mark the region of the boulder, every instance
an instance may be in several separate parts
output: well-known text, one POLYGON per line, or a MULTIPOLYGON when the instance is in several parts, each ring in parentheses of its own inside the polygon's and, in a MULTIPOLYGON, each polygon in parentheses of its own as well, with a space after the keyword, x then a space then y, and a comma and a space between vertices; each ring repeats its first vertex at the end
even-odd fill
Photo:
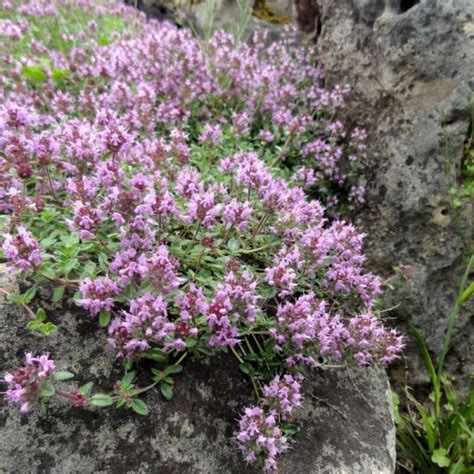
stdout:
MULTIPOLYGON (((390 313, 404 330, 410 323, 418 326, 433 352, 440 351, 447 323, 468 258, 474 249, 473 230, 473 201, 465 200, 459 208, 452 204, 459 185, 463 145, 468 136, 474 86, 474 1, 467 0, 295 0, 296 14, 301 27, 314 38, 327 73, 327 85, 347 83, 353 87, 345 118, 367 128, 369 158, 361 174, 367 189, 367 205, 357 217, 358 223, 367 233, 366 248, 372 267, 379 273, 388 277, 395 267, 404 268, 408 281, 387 295, 387 305, 398 307, 390 313)), ((473 323, 474 303, 465 308, 457 326, 449 361, 451 370, 468 375, 474 368, 474 336, 473 323)))
MULTIPOLYGON (((36 408, 25 416, 4 400, 0 401, 0 473, 69 473, 171 473, 188 474, 258 473, 244 464, 232 438, 237 419, 244 406, 254 403, 251 387, 231 356, 223 354, 212 359, 184 360, 185 371, 175 377, 175 397, 167 403, 157 391, 148 392, 143 398, 150 408, 150 414, 143 417, 125 409, 75 408, 60 401, 52 402, 44 415, 36 408)), ((390 407, 391 394, 384 370, 373 368, 332 372, 324 371, 315 372, 306 385, 305 402, 295 421, 300 427, 293 448, 280 458, 279 473, 389 474, 395 470, 395 436, 390 407)), ((25 329, 29 317, 22 309, 8 303, 0 296, 0 324, 3 330, 0 334, 0 373, 10 370, 23 363, 24 351, 50 351, 59 370, 67 369, 77 374, 78 384, 94 381, 94 391, 110 391, 121 375, 120 362, 115 360, 113 352, 107 348, 105 330, 99 328, 97 321, 75 307, 50 307, 43 303, 51 320, 60 327, 58 333, 48 337, 35 336, 25 329)), ((137 370, 140 381, 146 372, 143 367, 137 370)), ((44 301, 50 300, 48 292, 43 292, 44 301)))

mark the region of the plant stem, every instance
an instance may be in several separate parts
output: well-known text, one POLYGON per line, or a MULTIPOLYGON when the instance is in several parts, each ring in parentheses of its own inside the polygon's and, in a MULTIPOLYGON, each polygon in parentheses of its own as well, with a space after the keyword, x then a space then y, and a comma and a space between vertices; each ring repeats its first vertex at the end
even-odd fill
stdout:
POLYGON ((133 390, 132 393, 133 396, 143 393, 151 389, 157 385, 159 383, 157 382, 153 382, 153 383, 143 388, 137 390, 133 390))
POLYGON ((229 346, 231 350, 237 359, 241 364, 245 362, 244 361, 242 358, 237 352, 234 348, 233 346, 229 346))
POLYGON ((282 148, 277 156, 274 161, 270 164, 270 168, 273 168, 281 159, 287 152, 291 143, 293 137, 294 136, 290 133, 285 142, 282 148))
POLYGON ((252 347, 248 339, 246 338, 244 338, 247 345, 250 351, 250 353, 254 354, 253 348, 252 347))
POLYGON ((175 362, 175 365, 178 365, 179 364, 187 357, 188 353, 189 352, 184 352, 182 356, 175 362))
POLYGON ((268 213, 267 213, 263 215, 259 223, 257 228, 253 234, 251 240, 253 241, 256 237, 260 231, 266 219, 269 215, 268 213))
POLYGON ((193 237, 193 240, 196 240, 199 229, 200 231, 201 221, 199 221, 199 222, 196 229, 195 233, 193 237))
POLYGON ((260 352, 262 353, 264 352, 263 349, 260 344, 254 333, 251 333, 252 336, 260 352))
MULTIPOLYGON (((260 396, 259 392, 255 379, 252 375, 249 375, 253 388, 257 398, 257 400, 260 400, 260 396)), ((243 365, 244 361, 242 358, 232 346, 229 346, 231 350, 241 365, 242 363, 243 365)))
POLYGON ((257 385, 253 376, 249 375, 251 382, 253 386, 253 388, 257 398, 257 400, 260 400, 260 396, 259 391, 257 385))
POLYGON ((231 224, 227 231, 226 232, 224 236, 223 241, 225 244, 229 240, 230 234, 233 228, 234 224, 231 224))
POLYGON ((337 365, 324 364, 326 365, 322 365, 318 367, 321 369, 340 369, 347 368, 349 367, 345 364, 337 365))
POLYGON ((259 252, 263 250, 265 250, 279 244, 273 243, 275 244, 270 244, 256 248, 248 250, 244 250, 240 251, 240 254, 251 254, 259 252))
POLYGON ((55 201, 58 202, 58 201, 53 185, 50 173, 47 166, 44 166, 45 171, 48 178, 49 183, 52 195, 55 201))
MULTIPOLYGON (((28 305, 24 303, 20 303, 23 308, 26 309, 26 310, 31 317, 31 318, 35 320, 36 319, 36 315, 35 314, 28 305)), ((11 295, 11 293, 7 291, 2 288, 0 288, 0 292, 7 296, 7 297, 11 295)))

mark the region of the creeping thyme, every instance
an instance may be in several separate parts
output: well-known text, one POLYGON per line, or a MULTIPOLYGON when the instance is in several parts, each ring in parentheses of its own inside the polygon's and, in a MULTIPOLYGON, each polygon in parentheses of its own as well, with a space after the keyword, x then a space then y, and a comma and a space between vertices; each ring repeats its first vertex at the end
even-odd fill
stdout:
POLYGON ((217 31, 205 47, 189 31, 153 21, 116 1, 22 0, 1 3, 5 18, 0 19, 0 44, 5 45, 0 86, 4 99, 0 106, 0 214, 8 216, 2 234, 2 258, 32 286, 24 295, 8 295, 28 310, 33 319, 28 327, 34 331, 47 327, 45 312, 28 307, 39 285, 54 285, 53 301, 59 302, 69 290, 79 308, 98 319, 98 330, 107 330, 110 356, 123 362, 126 373, 109 393, 91 393, 91 384, 65 392, 54 385, 73 376, 56 370, 50 355, 27 356, 25 365, 4 375, 7 396, 24 413, 54 394, 78 407, 127 407, 144 416, 149 410, 138 396, 157 387, 167 401, 173 396, 173 376, 181 371, 187 356, 202 357, 229 351, 237 358, 240 370, 249 376, 257 401, 243 412, 236 439, 247 463, 260 462, 266 471, 276 469, 276 457, 287 450, 295 430, 291 421, 304 400, 304 372, 329 365, 349 366, 390 363, 400 355, 404 340, 393 330, 384 327, 377 313, 377 302, 383 282, 364 267, 363 236, 352 224, 334 217, 344 207, 355 207, 364 200, 364 189, 351 178, 351 164, 366 157, 365 130, 347 127, 338 117, 350 88, 344 84, 327 90, 321 86, 324 73, 309 47, 296 47, 291 28, 270 47, 264 32, 257 32, 250 43, 239 43, 227 32, 217 31), (73 7, 87 13, 88 20, 53 39, 49 33, 40 39, 36 33, 73 7), (132 365, 143 358, 154 361, 149 386, 137 387, 132 365), (108 17, 128 26, 110 32, 108 17))

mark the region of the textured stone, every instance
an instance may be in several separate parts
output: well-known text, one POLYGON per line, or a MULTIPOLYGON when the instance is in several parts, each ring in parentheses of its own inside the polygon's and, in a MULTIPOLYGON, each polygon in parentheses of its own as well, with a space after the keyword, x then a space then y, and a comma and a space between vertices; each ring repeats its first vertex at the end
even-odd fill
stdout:
MULTIPOLYGON (((130 411, 114 409, 73 408, 60 401, 51 404, 46 415, 35 410, 25 416, 4 401, 0 401, 0 473, 86 474, 91 473, 159 473, 199 474, 259 472, 245 466, 232 440, 237 418, 243 407, 254 402, 251 388, 231 356, 223 355, 212 359, 186 360, 184 372, 175 377, 175 396, 171 402, 165 402, 156 390, 143 398, 150 407, 150 415, 142 417, 130 411)), ((385 373, 380 368, 337 372, 315 372, 306 388, 306 401, 296 421, 301 428, 293 449, 280 458, 280 473, 388 474, 393 472, 395 463, 395 438, 390 407, 390 391, 385 373)), ((28 318, 22 309, 9 304, 0 296, 0 324, 3 329, 0 336, 0 373, 12 369, 23 360, 24 352, 49 350, 56 361, 58 369, 68 369, 78 374, 78 383, 95 382, 95 390, 108 391, 121 374, 120 365, 106 346, 105 330, 99 328, 97 322, 76 308, 45 308, 59 328, 58 334, 50 337, 34 337, 25 328, 28 318)), ((143 366, 139 373, 140 381, 146 371, 143 366)), ((46 302, 50 295, 42 292, 46 302)))
MULTIPOLYGON (((447 323, 469 255, 473 250, 473 202, 466 202, 457 210, 451 204, 449 190, 459 184, 463 145, 468 133, 471 97, 474 87, 474 1, 465 0, 295 0, 298 20, 305 31, 313 35, 326 69, 328 85, 348 82, 353 88, 346 118, 368 129, 369 160, 362 174, 367 190, 367 206, 358 217, 359 223, 367 232, 367 250, 372 266, 380 273, 388 276, 394 266, 411 266, 409 281, 387 297, 388 305, 400 305, 391 313, 405 330, 405 323, 414 324, 420 328, 431 349, 439 352, 447 323)), ((456 329, 450 361, 451 369, 467 374, 474 372, 473 303, 465 309, 456 329)))

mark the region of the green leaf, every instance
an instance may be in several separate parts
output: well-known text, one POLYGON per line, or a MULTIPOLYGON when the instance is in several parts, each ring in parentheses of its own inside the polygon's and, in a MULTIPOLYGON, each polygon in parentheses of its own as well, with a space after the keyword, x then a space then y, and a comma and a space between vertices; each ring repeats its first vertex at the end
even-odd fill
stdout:
POLYGON ((43 324, 42 325, 39 330, 40 330, 41 333, 47 336, 54 334, 56 331, 57 333, 57 326, 50 322, 43 324))
POLYGON ((170 366, 169 366, 165 369, 165 373, 168 375, 169 374, 174 374, 179 373, 183 371, 183 366, 179 365, 172 365, 170 366))
POLYGON ((34 320, 30 321, 29 321, 27 325, 27 329, 33 331, 39 330, 43 325, 40 321, 34 320))
POLYGON ((111 317, 110 312, 106 311, 107 310, 102 310, 99 315, 99 323, 101 327, 105 327, 109 324, 111 317))
POLYGON ((403 419, 400 415, 399 408, 400 400, 398 395, 394 392, 392 392, 392 408, 393 416, 395 424, 398 427, 403 428, 404 423, 403 419))
POLYGON ((450 464, 450 460, 448 456, 447 457, 447 453, 446 449, 442 448, 437 448, 439 449, 434 450, 432 455, 431 460, 440 467, 448 467, 450 464))
POLYGON ((112 43, 111 39, 107 37, 108 36, 102 34, 97 37, 97 43, 101 46, 107 46, 111 44, 112 43))
POLYGON ((44 322, 46 319, 46 314, 43 308, 39 308, 36 313, 36 320, 40 322, 44 322))
POLYGON ((55 280, 56 278, 56 274, 53 269, 49 266, 42 266, 41 271, 40 273, 46 278, 50 280, 55 280))
POLYGON ((64 294, 65 288, 65 286, 59 286, 55 288, 53 295, 53 302, 57 302, 61 300, 64 294))
POLYGON ((93 382, 90 382, 85 384, 79 388, 80 393, 85 396, 89 395, 93 385, 93 382))
POLYGON ((160 385, 160 390, 164 398, 168 401, 170 401, 173 397, 173 389, 171 385, 167 383, 163 382, 161 382, 160 385))
POLYGON ((160 371, 154 368, 151 369, 151 370, 154 375, 153 380, 155 382, 160 382, 165 378, 166 374, 162 371, 160 371))
POLYGON ((33 299, 36 294, 37 289, 35 287, 33 287, 29 289, 22 295, 23 304, 29 304, 33 299))
POLYGON ((7 298, 8 298, 9 301, 15 304, 21 305, 23 304, 23 300, 21 296, 20 295, 12 294, 8 294, 7 298))
POLYGON ((299 430, 297 426, 293 424, 284 424, 280 426, 285 435, 290 436, 294 436, 298 431, 299 430))
POLYGON ((84 271, 88 276, 93 277, 95 276, 96 264, 93 262, 89 262, 85 265, 84 270, 84 271))
POLYGON ((186 340, 185 341, 187 348, 192 348, 196 346, 197 342, 198 342, 196 338, 188 337, 184 339, 186 340))
POLYGON ((474 282, 472 283, 471 283, 469 287, 463 292, 459 298, 459 304, 462 305, 474 294, 474 282))
POLYGON ((250 375, 253 371, 253 370, 252 366, 248 363, 244 363, 239 365, 240 369, 244 374, 250 375))
POLYGON ((200 346, 202 347, 198 347, 198 351, 205 355, 210 356, 211 356, 215 353, 214 352, 211 348, 204 346, 200 346))
POLYGON ((112 397, 106 394, 102 394, 98 393, 100 394, 96 394, 91 397, 91 404, 95 406, 101 407, 105 407, 109 406, 113 404, 113 400, 112 397))
POLYGON ((52 72, 52 79, 56 82, 60 81, 68 77, 69 75, 69 71, 65 69, 54 69, 52 72))
POLYGON ((116 403, 115 407, 120 408, 125 405, 126 401, 125 399, 119 399, 116 403))
POLYGON ((146 416, 149 412, 148 406, 142 401, 138 399, 133 399, 132 402, 131 406, 133 410, 137 413, 141 415, 146 416))
POLYGON ((53 376, 54 380, 58 381, 71 379, 72 378, 74 377, 74 374, 70 372, 66 371, 57 371, 59 372, 55 372, 53 376))
POLYGON ((162 351, 159 349, 152 349, 144 353, 144 357, 151 359, 159 363, 163 364, 167 363, 168 359, 166 354, 162 351))
POLYGON ((430 356, 427 348, 421 336, 416 328, 412 325, 411 330, 412 334, 415 340, 415 342, 425 362, 426 367, 434 388, 436 397, 439 401, 440 393, 440 385, 432 360, 430 356))
POLYGON ((406 391, 407 398, 414 404, 418 411, 420 415, 426 435, 426 440, 427 440, 430 452, 433 451, 436 444, 436 440, 437 438, 435 428, 435 419, 428 414, 425 410, 421 404, 417 401, 415 397, 409 393, 408 388, 406 391))
POLYGON ((240 246, 239 241, 233 238, 229 240, 227 244, 228 249, 232 252, 236 252, 239 248, 240 246))
POLYGON ((244 358, 245 360, 251 362, 257 362, 259 360, 259 356, 257 354, 253 353, 249 353, 244 356, 244 358))
POLYGON ((39 394, 39 396, 44 397, 49 397, 55 394, 55 389, 52 383, 48 380, 46 380, 42 385, 39 394))
POLYGON ((68 261, 64 267, 64 274, 67 275, 71 272, 71 271, 79 266, 79 261, 77 258, 73 258, 69 260, 68 261))
POLYGON ((123 362, 123 366, 127 372, 128 371, 131 370, 133 364, 133 360, 129 357, 124 357, 123 362))
POLYGON ((135 376, 135 372, 133 371, 129 371, 131 372, 126 373, 122 379, 121 382, 121 386, 124 387, 124 386, 127 387, 133 382, 135 376))
POLYGON ((42 249, 45 249, 49 247, 54 244, 56 240, 54 238, 50 237, 44 239, 40 241, 42 249))
POLYGON ((107 271, 108 269, 108 258, 107 254, 103 253, 99 253, 98 259, 99 261, 99 265, 102 270, 107 271))
POLYGON ((275 288, 271 287, 264 287, 260 292, 263 297, 269 299, 274 297, 277 295, 277 291, 275 288))
POLYGON ((461 456, 457 462, 453 465, 451 467, 449 471, 449 474, 462 474, 466 472, 466 467, 464 463, 464 456, 461 456))
POLYGON ((47 75, 40 65, 32 65, 30 66, 25 66, 22 68, 22 72, 24 76, 32 82, 35 83, 41 83, 47 80, 47 75))

